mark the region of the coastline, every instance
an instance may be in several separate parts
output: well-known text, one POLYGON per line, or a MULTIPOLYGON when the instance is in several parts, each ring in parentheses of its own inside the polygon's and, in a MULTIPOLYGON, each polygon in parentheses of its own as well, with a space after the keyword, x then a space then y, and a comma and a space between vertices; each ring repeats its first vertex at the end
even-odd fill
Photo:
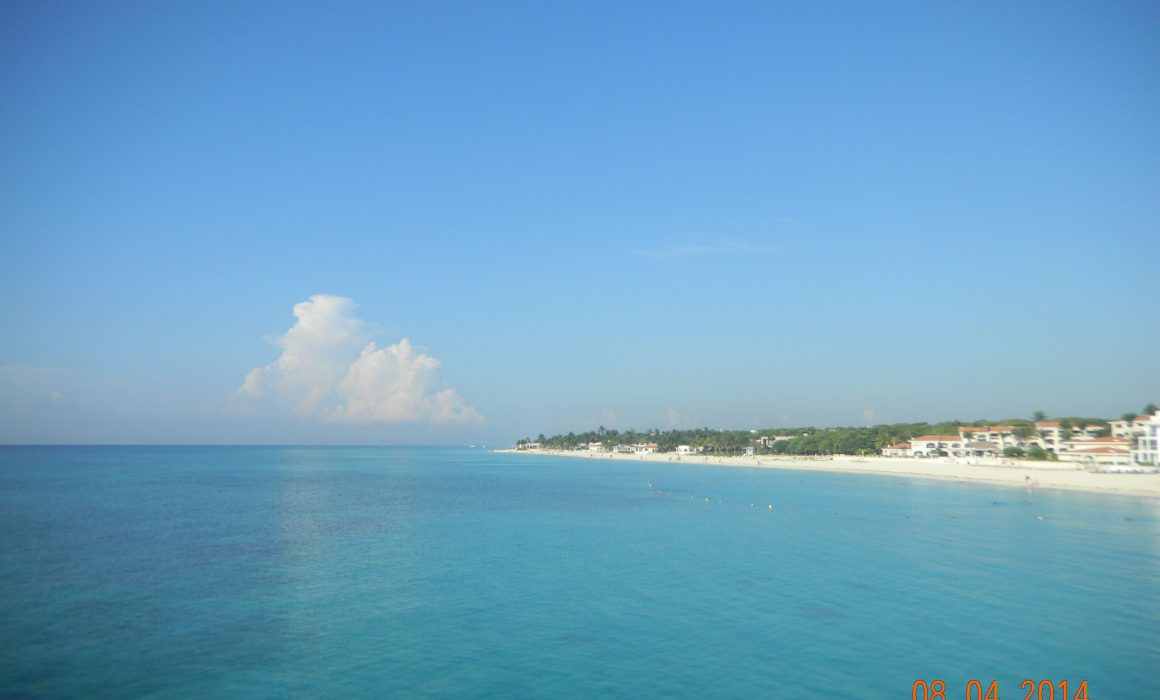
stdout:
POLYGON ((837 456, 787 458, 782 456, 724 457, 693 455, 678 456, 671 453, 655 454, 623 454, 503 449, 492 452, 508 454, 524 454, 594 460, 642 461, 701 466, 795 470, 881 475, 997 485, 1022 488, 1057 489, 1097 494, 1152 498, 1160 498, 1160 473, 1114 473, 1089 471, 1081 466, 1070 463, 1017 460, 957 460, 949 458, 931 459, 837 456))

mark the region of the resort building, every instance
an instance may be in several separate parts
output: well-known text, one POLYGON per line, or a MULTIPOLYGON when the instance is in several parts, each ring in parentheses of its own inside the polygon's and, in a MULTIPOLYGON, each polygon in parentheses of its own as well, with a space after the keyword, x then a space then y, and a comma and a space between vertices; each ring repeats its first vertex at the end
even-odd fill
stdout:
POLYGON ((1147 418, 1142 434, 1138 435, 1134 446, 1131 450, 1131 460, 1137 464, 1160 466, 1160 411, 1147 418))
POLYGON ((962 452, 964 441, 959 435, 927 435, 914 438, 910 441, 910 456, 923 457, 951 456, 956 451, 962 452))
POLYGON ((1037 446, 1047 452, 1062 455, 1072 450, 1108 449, 1105 453, 1084 451, 1075 461, 1085 461, 1084 457, 1092 457, 1094 463, 1098 454, 1106 454, 1102 459, 1111 460, 1126 455, 1127 442, 1118 439, 1094 437, 1103 426, 1086 426, 1065 431, 1058 422, 1040 421, 1033 428, 1026 426, 1021 429, 1011 425, 989 426, 960 426, 958 435, 928 435, 914 438, 908 443, 902 443, 883 448, 882 455, 890 457, 926 457, 937 456, 961 458, 983 457, 1002 457, 1008 448, 1026 449, 1037 446), (1017 432, 1030 431, 1028 437, 1018 437, 1017 432))
POLYGON ((1117 420, 1109 421, 1112 432, 1112 436, 1117 437, 1128 438, 1145 433, 1152 424, 1153 416, 1141 415, 1137 415, 1131 420, 1117 420))
MULTIPOLYGON (((756 439, 758 443, 760 443, 762 447, 769 448, 778 441, 794 440, 796 436, 789 435, 791 436, 762 436, 756 439)), ((805 436, 809 434, 807 433, 802 435, 805 436)))
POLYGON ((593 452, 604 452, 604 447, 602 442, 588 442, 588 451, 593 452))
POLYGON ((898 444, 887 446, 882 448, 882 455, 885 457, 908 457, 912 456, 911 447, 911 443, 898 443, 898 444))
POLYGON ((658 450, 658 445, 653 443, 649 443, 647 444, 639 444, 633 445, 633 450, 635 454, 655 454, 658 450))
POLYGON ((1062 445, 1065 438, 1059 421, 1039 421, 1035 423, 1035 427, 1037 434, 1032 437, 1031 444, 1036 444, 1047 452, 1052 453, 1057 453, 1062 445))
POLYGON ((1064 441, 1056 455, 1059 461, 1093 464, 1113 465, 1130 463, 1130 444, 1129 440, 1113 437, 1106 437, 1094 438, 1082 436, 1064 441))
MULTIPOLYGON (((959 428, 960 439, 964 444, 964 450, 968 443, 974 444, 976 450, 993 448, 995 454, 1000 454, 1006 448, 1020 446, 1020 441, 1014 436, 1014 426, 968 426, 959 428), (989 447, 983 447, 984 443, 989 447)), ((987 456, 981 454, 977 455, 953 455, 956 456, 987 456)))
MULTIPOLYGON (((1040 421, 1035 424, 1035 433, 1028 441, 1028 445, 1036 445, 1050 453, 1061 454, 1069 449, 1070 441, 1100 438, 1105 429, 1102 424, 1096 424, 1080 426, 1071 426, 1068 431, 1063 428, 1060 421, 1040 421)), ((1120 437, 1113 434, 1113 437, 1120 437)))

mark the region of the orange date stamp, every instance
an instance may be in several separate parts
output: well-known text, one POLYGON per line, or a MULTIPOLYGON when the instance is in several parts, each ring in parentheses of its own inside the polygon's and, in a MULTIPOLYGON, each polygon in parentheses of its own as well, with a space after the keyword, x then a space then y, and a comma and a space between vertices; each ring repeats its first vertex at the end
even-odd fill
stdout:
MULTIPOLYGON (((1089 700, 1087 680, 1083 680, 1077 685, 1070 684, 1067 680, 1056 681, 1046 680, 1036 681, 1025 678, 1020 685, 1020 694, 1023 700, 1089 700)), ((947 700, 948 686, 942 679, 926 680, 920 679, 915 681, 912 687, 912 700, 947 700)), ((988 684, 972 678, 966 683, 962 697, 966 700, 1001 700, 998 681, 992 680, 988 684)), ((952 698, 957 696, 952 693, 952 698)))

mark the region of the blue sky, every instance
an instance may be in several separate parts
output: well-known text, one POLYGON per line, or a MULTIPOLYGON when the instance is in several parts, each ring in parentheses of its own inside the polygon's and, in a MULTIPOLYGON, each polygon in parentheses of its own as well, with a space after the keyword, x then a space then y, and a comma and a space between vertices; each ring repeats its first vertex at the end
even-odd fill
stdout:
POLYGON ((1160 241, 1160 8, 1156 3, 310 3, 8 3, 0 11, 0 340, 0 442, 238 442, 507 443, 522 435, 605 427, 754 427, 1013 417, 1031 414, 1116 416, 1160 399, 1160 296, 1155 288, 1160 241))

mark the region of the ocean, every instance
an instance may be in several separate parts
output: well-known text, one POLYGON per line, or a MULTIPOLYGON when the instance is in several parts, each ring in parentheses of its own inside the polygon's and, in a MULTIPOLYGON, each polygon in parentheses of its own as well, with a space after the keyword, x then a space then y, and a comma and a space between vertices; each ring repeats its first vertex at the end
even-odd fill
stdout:
POLYGON ((1073 699, 1084 680, 1089 699, 1160 698, 1160 504, 1156 500, 858 475, 500 454, 471 449, 334 447, 0 447, 0 697, 489 697, 656 697, 923 698, 941 680, 945 698, 978 698, 994 682, 999 698, 1025 698, 1030 680, 1044 697, 1073 699))

